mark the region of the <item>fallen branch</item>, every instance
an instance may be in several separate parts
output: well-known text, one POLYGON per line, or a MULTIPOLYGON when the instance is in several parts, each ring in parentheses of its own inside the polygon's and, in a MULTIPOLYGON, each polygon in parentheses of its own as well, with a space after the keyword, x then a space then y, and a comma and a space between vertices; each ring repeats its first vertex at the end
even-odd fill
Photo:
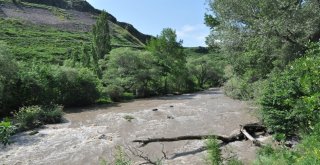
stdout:
POLYGON ((157 142, 169 142, 185 140, 200 140, 212 138, 214 137, 221 141, 225 143, 228 143, 236 141, 243 140, 244 138, 243 134, 241 133, 238 134, 233 136, 227 137, 225 137, 217 135, 202 135, 186 136, 182 136, 170 138, 153 138, 142 140, 135 140, 132 142, 142 143, 141 147, 142 147, 150 143, 157 142))
POLYGON ((145 146, 150 143, 159 142, 170 142, 186 140, 201 140, 205 139, 216 138, 226 144, 231 143, 229 142, 241 141, 245 139, 246 136, 249 140, 253 141, 254 144, 258 146, 261 146, 261 142, 258 141, 249 134, 251 134, 257 132, 261 132, 266 130, 266 127, 265 127, 258 123, 251 123, 253 124, 248 124, 241 126, 241 128, 239 134, 234 135, 227 137, 222 136, 218 135, 199 135, 183 136, 168 138, 163 137, 161 138, 152 138, 140 140, 135 140, 132 142, 141 143, 141 147, 145 146))

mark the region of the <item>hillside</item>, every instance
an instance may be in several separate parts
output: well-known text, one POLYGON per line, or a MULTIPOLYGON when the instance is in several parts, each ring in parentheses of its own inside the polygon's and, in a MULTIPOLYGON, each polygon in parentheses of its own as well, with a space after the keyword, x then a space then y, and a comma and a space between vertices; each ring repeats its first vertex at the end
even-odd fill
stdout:
MULTIPOLYGON (((56 62, 61 63, 65 56, 70 49, 76 49, 83 43, 89 42, 91 38, 90 30, 100 12, 99 10, 95 9, 88 3, 84 1, 72 0, 73 1, 59 0, 44 1, 36 0, 24 0, 20 3, 14 3, 10 0, 0 0, 0 40, 6 41, 13 51, 13 54, 19 59, 25 60, 27 59, 40 58, 46 61, 56 62)), ((141 33, 128 23, 118 22, 116 18, 109 14, 109 24, 111 29, 112 41, 113 47, 132 47, 139 48, 144 46, 146 42, 152 36, 146 35, 141 33)))

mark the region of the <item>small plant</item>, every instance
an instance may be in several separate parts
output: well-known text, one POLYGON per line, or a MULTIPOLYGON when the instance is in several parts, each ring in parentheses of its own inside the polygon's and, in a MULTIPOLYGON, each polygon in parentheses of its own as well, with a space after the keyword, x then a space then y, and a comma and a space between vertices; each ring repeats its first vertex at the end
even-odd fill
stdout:
POLYGON ((0 122, 0 142, 4 145, 10 144, 9 143, 9 139, 12 134, 14 134, 15 130, 15 128, 11 123, 9 120, 5 120, 5 121, 0 122))
POLYGON ((130 161, 122 150, 123 149, 119 146, 117 146, 116 151, 115 160, 114 164, 117 165, 130 165, 131 163, 131 161, 130 161))
POLYGON ((123 119, 125 119, 129 122, 130 122, 134 119, 135 119, 133 116, 127 115, 123 117, 125 118, 123 119))
POLYGON ((227 165, 243 165, 243 163, 239 160, 235 158, 231 158, 233 159, 228 160, 227 165))
POLYGON ((206 141, 206 146, 208 150, 208 152, 207 163, 211 165, 218 165, 222 163, 221 152, 219 148, 219 146, 218 142, 216 138, 211 138, 206 141))

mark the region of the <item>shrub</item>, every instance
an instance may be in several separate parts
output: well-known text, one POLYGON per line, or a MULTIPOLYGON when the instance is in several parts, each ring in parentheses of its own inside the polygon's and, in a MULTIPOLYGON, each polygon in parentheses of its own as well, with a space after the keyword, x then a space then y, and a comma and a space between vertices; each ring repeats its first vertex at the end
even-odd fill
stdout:
POLYGON ((295 159, 297 158, 297 154, 292 151, 289 150, 284 148, 275 148, 275 149, 270 146, 265 146, 267 147, 263 147, 258 153, 258 157, 255 161, 254 164, 257 165, 267 165, 265 164, 272 165, 280 165, 278 164, 285 165, 290 165, 295 163, 295 159))
POLYGON ((58 72, 56 76, 57 87, 59 91, 59 95, 57 95, 57 103, 60 104, 67 106, 81 106, 93 104, 98 99, 100 95, 97 87, 99 82, 98 81, 97 77, 89 70, 84 68, 77 69, 65 67, 63 67, 58 70, 58 72))
POLYGON ((124 89, 122 87, 115 85, 110 85, 106 87, 106 93, 108 94, 112 101, 120 101, 124 92, 124 89))
POLYGON ((314 128, 313 133, 302 136, 304 137, 300 144, 294 149, 296 150, 291 150, 287 148, 273 148, 270 146, 266 146, 259 150, 258 154, 258 158, 256 159, 254 164, 260 165, 268 164, 272 164, 276 165, 278 164, 289 165, 293 164, 298 165, 307 165, 320 164, 320 123, 318 123, 314 128))
POLYGON ((19 130, 22 131, 28 130, 31 129, 36 128, 42 125, 41 121, 40 120, 42 112, 42 110, 40 106, 31 106, 29 107, 24 107, 20 108, 20 110, 14 114, 14 118, 19 130))
POLYGON ((239 77, 235 76, 233 76, 225 83, 224 87, 224 91, 226 95, 235 99, 241 99, 246 100, 252 98, 253 89, 251 88, 251 84, 250 84, 245 80, 239 77))
POLYGON ((45 107, 43 108, 39 106, 34 106, 24 107, 20 108, 20 110, 14 114, 14 120, 16 124, 18 127, 19 131, 23 131, 39 127, 40 126, 46 124, 51 124, 56 123, 61 121, 63 112, 62 113, 62 108, 63 107, 54 105, 54 106, 45 107))
POLYGON ((282 133, 288 136, 298 133, 298 130, 310 131, 319 120, 320 102, 320 74, 319 70, 320 62, 320 57, 315 57, 309 55, 309 57, 304 57, 295 61, 291 64, 283 72, 274 72, 269 78, 262 95, 260 102, 262 106, 262 117, 267 126, 277 133, 282 133))
POLYGON ((10 144, 9 143, 9 139, 12 134, 14 134, 15 130, 15 128, 11 123, 9 120, 4 121, 0 122, 0 142, 4 145, 10 144))

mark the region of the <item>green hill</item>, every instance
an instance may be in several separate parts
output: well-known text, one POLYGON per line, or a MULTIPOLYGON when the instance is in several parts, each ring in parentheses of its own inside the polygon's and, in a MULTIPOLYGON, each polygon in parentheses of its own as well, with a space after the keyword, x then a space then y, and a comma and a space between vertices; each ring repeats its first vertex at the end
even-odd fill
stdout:
MULTIPOLYGON (((41 61, 57 63, 62 63, 64 59, 66 59, 71 49, 78 49, 84 43, 90 42, 91 38, 91 28, 100 12, 99 10, 93 8, 90 4, 85 1, 75 0, 23 0, 14 4, 12 0, 0 0, 0 39, 6 42, 9 46, 18 60, 28 60, 41 59, 41 61)), ((109 23, 111 31, 113 47, 128 47, 141 48, 145 46, 146 41, 152 37, 141 33, 128 23, 118 22, 116 18, 109 14, 109 23)))

